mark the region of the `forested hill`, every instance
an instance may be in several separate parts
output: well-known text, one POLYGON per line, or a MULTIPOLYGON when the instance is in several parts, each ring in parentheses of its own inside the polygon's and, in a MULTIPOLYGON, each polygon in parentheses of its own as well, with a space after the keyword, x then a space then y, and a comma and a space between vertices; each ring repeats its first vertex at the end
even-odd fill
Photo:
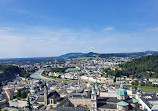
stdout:
POLYGON ((127 76, 132 76, 134 78, 158 78, 158 55, 151 55, 149 56, 144 56, 140 58, 135 59, 130 62, 124 63, 126 64, 121 64, 120 66, 122 69, 122 71, 118 70, 115 71, 107 70, 106 71, 108 74, 109 75, 117 76, 118 77, 122 75, 127 76))
POLYGON ((133 77, 137 77, 140 78, 144 76, 147 77, 149 77, 158 78, 158 55, 153 55, 149 56, 144 56, 140 58, 136 59, 133 60, 133 61, 126 63, 122 65, 120 65, 123 69, 123 71, 127 71, 129 75, 130 74, 134 75, 133 76, 133 77))
POLYGON ((146 51, 144 52, 138 52, 124 53, 107 53, 103 54, 91 52, 87 53, 77 56, 75 57, 98 57, 102 58, 117 57, 134 57, 135 58, 148 55, 158 55, 158 51, 146 51))
POLYGON ((13 79, 17 74, 22 75, 23 74, 23 70, 16 66, 10 65, 0 65, 0 85, 2 81, 13 79))

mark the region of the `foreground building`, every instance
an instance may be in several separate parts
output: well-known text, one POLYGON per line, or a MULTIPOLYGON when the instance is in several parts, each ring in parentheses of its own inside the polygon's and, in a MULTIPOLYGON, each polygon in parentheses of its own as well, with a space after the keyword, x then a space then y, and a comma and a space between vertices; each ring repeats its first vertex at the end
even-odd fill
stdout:
POLYGON ((140 92, 137 92, 136 99, 137 97, 138 101, 141 105, 141 109, 144 111, 158 111, 158 94, 157 93, 153 94, 149 94, 140 92))
POLYGON ((139 111, 139 107, 138 100, 134 98, 129 98, 128 94, 127 96, 127 92, 123 87, 123 85, 121 85, 119 89, 117 91, 117 97, 100 97, 100 93, 97 83, 96 84, 92 86, 92 88, 91 95, 88 91, 87 94, 70 94, 69 98, 70 102, 75 106, 73 107, 83 107, 87 110, 96 111, 139 111))

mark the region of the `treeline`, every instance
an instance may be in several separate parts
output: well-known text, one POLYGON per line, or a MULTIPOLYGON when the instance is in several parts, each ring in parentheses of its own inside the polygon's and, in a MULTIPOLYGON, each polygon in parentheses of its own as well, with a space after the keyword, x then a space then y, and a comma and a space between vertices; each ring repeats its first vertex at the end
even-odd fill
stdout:
POLYGON ((139 52, 125 53, 112 53, 106 54, 108 53, 104 54, 103 54, 91 52, 84 54, 83 54, 77 57, 98 57, 103 58, 116 57, 137 57, 144 56, 148 54, 158 55, 158 52, 156 51, 146 51, 144 52, 139 52))
POLYGON ((18 67, 19 66, 7 65, 0 65, 0 83, 2 83, 2 81, 10 80, 11 79, 15 78, 15 77, 18 73, 21 77, 24 73, 24 70, 18 67))
POLYGON ((105 69, 104 72, 107 73, 107 76, 113 76, 117 77, 124 76, 128 76, 126 77, 132 76, 134 78, 158 78, 158 55, 151 55, 149 56, 144 56, 140 58, 132 60, 131 62, 128 62, 124 64, 120 64, 119 67, 123 69, 121 70, 117 70, 113 71, 109 69, 105 69))
POLYGON ((60 68, 56 67, 58 68, 53 68, 52 67, 51 72, 58 72, 62 73, 67 72, 65 71, 69 68, 76 68, 74 67, 70 67, 60 68))
POLYGON ((64 73, 68 68, 53 68, 52 67, 51 72, 60 72, 64 73))
POLYGON ((16 94, 16 98, 19 99, 26 98, 29 92, 28 90, 23 90, 25 91, 18 90, 18 92, 16 94))
POLYGON ((148 82, 140 81, 140 82, 136 80, 130 84, 133 84, 131 85, 138 86, 147 86, 154 87, 158 87, 158 84, 152 84, 152 82, 148 82))

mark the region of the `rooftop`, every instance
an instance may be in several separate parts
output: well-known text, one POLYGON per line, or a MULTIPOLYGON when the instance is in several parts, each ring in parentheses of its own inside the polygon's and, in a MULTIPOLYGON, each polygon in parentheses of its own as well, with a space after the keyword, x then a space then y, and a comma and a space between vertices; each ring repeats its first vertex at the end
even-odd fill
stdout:
POLYGON ((53 111, 85 111, 85 109, 80 107, 56 107, 58 108, 54 108, 53 111))
POLYGON ((117 103, 117 105, 122 106, 128 106, 129 104, 128 103, 124 101, 121 101, 117 103))
POLYGON ((127 91, 124 89, 119 88, 117 91, 117 94, 122 96, 127 95, 127 91))
POLYGON ((132 98, 133 103, 138 103, 138 100, 134 98, 132 98))

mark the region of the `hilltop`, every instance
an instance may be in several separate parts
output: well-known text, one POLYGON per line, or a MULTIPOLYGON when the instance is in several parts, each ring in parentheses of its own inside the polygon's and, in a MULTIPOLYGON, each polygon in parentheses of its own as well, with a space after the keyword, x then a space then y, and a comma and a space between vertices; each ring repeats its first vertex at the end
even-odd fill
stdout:
POLYGON ((97 53, 93 52, 85 53, 71 53, 65 54, 61 56, 58 57, 60 58, 64 58, 62 57, 67 58, 73 58, 88 57, 98 57, 102 58, 115 57, 139 57, 149 55, 158 55, 158 51, 149 51, 151 50, 143 52, 138 52, 124 53, 97 53))

